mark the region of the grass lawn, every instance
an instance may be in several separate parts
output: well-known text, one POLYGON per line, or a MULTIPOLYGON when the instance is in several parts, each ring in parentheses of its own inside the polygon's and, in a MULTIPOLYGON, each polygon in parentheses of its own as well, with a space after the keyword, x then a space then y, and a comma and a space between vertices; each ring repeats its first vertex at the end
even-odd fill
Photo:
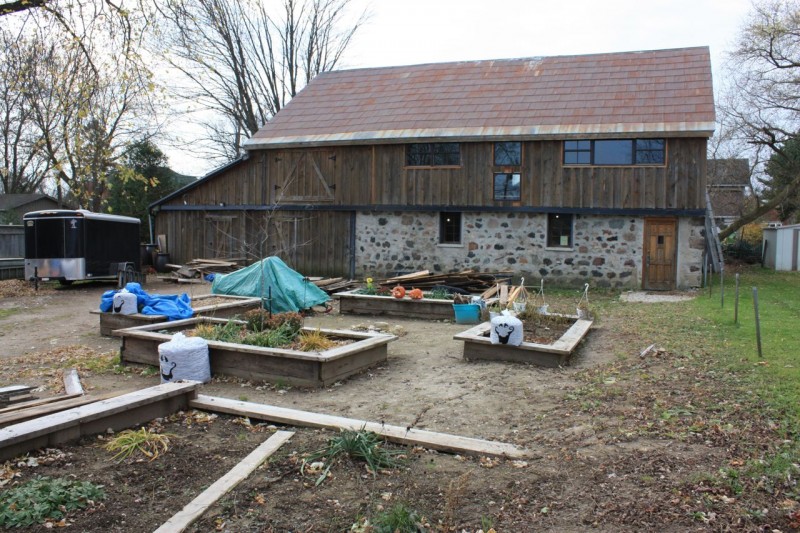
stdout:
POLYGON ((740 273, 739 284, 738 325, 735 321, 735 280, 732 274, 726 275, 724 308, 721 307, 719 281, 717 277, 709 298, 707 291, 693 302, 694 311, 707 322, 703 329, 708 336, 706 350, 729 368, 749 376, 752 388, 776 413, 793 437, 800 428, 800 273, 779 272, 753 267, 740 273), (756 325, 753 301, 753 286, 758 289, 762 358, 757 354, 756 325))

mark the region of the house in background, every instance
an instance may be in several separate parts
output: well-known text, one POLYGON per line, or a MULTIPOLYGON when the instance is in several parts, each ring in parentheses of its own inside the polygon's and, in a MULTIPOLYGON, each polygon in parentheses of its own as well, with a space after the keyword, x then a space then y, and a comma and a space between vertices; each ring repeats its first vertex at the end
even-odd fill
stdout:
POLYGON ((740 217, 751 208, 752 191, 750 180, 751 173, 748 159, 730 158, 728 159, 709 159, 707 163, 707 187, 714 217, 714 221, 719 228, 724 228, 740 217))
POLYGON ((320 74, 246 144, 247 155, 152 205, 157 233, 167 235, 173 262, 199 257, 280 255, 299 271, 309 275, 384 276, 423 269, 444 273, 468 268, 484 271, 510 270, 534 284, 541 277, 551 284, 668 289, 700 285, 705 236, 706 146, 715 122, 709 51, 706 47, 669 50, 435 64, 337 71, 320 74))
POLYGON ((9 224, 21 224, 23 215, 28 212, 43 210, 63 208, 63 203, 59 204, 58 200, 45 194, 35 193, 29 194, 0 194, 0 223, 9 224))

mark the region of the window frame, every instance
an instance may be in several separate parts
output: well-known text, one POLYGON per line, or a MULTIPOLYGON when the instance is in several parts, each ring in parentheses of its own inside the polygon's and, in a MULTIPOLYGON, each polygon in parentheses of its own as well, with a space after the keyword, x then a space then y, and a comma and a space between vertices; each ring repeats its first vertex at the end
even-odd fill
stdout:
POLYGON ((565 139, 562 143, 562 165, 566 167, 576 166, 581 167, 589 166, 608 167, 665 167, 667 160, 667 138, 627 138, 613 139, 565 139), (631 142, 630 150, 631 156, 630 162, 596 163, 596 142, 631 142), (661 153, 661 162, 640 162, 640 154, 656 154, 661 153), (588 154, 588 162, 567 162, 568 154, 588 154), (660 148, 652 148, 652 143, 662 143, 660 148), (589 143, 587 148, 579 143, 589 143), (571 147, 567 143, 575 143, 575 147, 571 147), (640 147, 639 143, 645 146, 640 147))
POLYGON ((495 141, 493 144, 493 155, 492 159, 494 167, 521 167, 522 159, 522 145, 521 141, 495 141), (498 162, 497 157, 498 151, 497 149, 499 144, 516 144, 518 149, 518 158, 517 162, 504 163, 498 162))
POLYGON ((438 244, 441 246, 459 246, 463 244, 463 217, 461 212, 444 211, 439 213, 439 239, 438 244), (448 237, 452 236, 453 233, 452 228, 448 229, 448 224, 453 225, 457 225, 457 240, 448 240, 448 237), (455 217, 454 221, 447 220, 447 217, 455 217))
POLYGON ((461 167, 461 143, 457 142, 424 142, 422 143, 409 143, 405 144, 405 168, 456 168, 461 167), (426 146, 431 149, 425 154, 414 154, 418 157, 422 155, 426 155, 431 159, 427 163, 411 162, 411 146, 426 146), (440 164, 436 164, 435 159, 437 155, 446 157, 454 154, 444 151, 435 149, 440 148, 444 146, 455 146, 456 150, 454 151, 457 156, 457 163, 448 162, 440 164))
MULTIPOLYGON (((571 250, 574 246, 574 214, 570 213, 548 213, 547 218, 546 241, 546 248, 550 249, 571 250), (568 217, 569 232, 568 233, 568 244, 566 245, 561 244, 561 239, 563 236, 563 232, 558 232, 558 242, 554 243, 553 238, 554 235, 553 230, 555 225, 553 222, 554 219, 558 219, 561 217, 568 217)), ((563 221, 558 222, 562 228, 565 225, 563 221)))
POLYGON ((494 172, 492 185, 493 199, 495 201, 521 201, 521 173, 517 171, 518 172, 494 172), (517 183, 516 187, 517 191, 516 197, 497 197, 497 186, 496 181, 499 176, 512 176, 512 180, 515 175, 516 177, 517 183))

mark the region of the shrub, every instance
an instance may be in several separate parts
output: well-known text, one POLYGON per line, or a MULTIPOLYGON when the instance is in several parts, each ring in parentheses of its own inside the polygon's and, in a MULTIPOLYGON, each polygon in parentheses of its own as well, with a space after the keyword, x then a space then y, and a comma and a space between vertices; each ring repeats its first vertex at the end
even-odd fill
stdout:
POLYGON ((244 318, 247 323, 247 330, 255 332, 277 329, 284 324, 288 323, 295 332, 295 336, 302 329, 303 318, 301 314, 292 312, 280 313, 275 313, 270 317, 269 311, 262 309, 255 309, 249 311, 244 314, 244 318))
POLYGON ((62 520, 68 512, 84 508, 106 497, 102 487, 86 482, 62 478, 36 477, 28 482, 0 493, 0 525, 6 528, 17 527, 27 527, 50 520, 62 520))

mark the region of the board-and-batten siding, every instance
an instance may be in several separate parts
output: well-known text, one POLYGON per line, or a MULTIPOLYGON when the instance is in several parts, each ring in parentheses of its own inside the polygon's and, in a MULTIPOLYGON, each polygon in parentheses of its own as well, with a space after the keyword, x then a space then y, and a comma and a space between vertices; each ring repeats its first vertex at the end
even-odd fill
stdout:
POLYGON ((344 146, 320 148, 255 151, 249 158, 163 204, 156 218, 156 232, 167 234, 173 262, 183 262, 221 250, 231 257, 247 257, 250 262, 259 256, 251 248, 264 239, 255 238, 267 212, 271 214, 270 247, 295 266, 308 265, 308 272, 324 274, 323 269, 346 274, 349 265, 351 216, 358 208, 378 209, 384 206, 474 208, 518 207, 604 210, 639 209, 701 210, 704 206, 706 138, 671 138, 667 140, 667 165, 659 167, 613 167, 563 166, 562 161, 562 140, 522 142, 521 201, 494 201, 493 196, 493 173, 512 169, 493 166, 493 142, 461 143, 461 166, 444 168, 415 168, 405 167, 405 145, 344 146), (236 206, 268 206, 278 204, 282 210, 244 212, 236 206), (316 206, 316 211, 288 211, 294 206, 316 206), (228 243, 222 242, 225 233, 230 233, 228 243), (169 210, 175 205, 186 211, 169 210))

